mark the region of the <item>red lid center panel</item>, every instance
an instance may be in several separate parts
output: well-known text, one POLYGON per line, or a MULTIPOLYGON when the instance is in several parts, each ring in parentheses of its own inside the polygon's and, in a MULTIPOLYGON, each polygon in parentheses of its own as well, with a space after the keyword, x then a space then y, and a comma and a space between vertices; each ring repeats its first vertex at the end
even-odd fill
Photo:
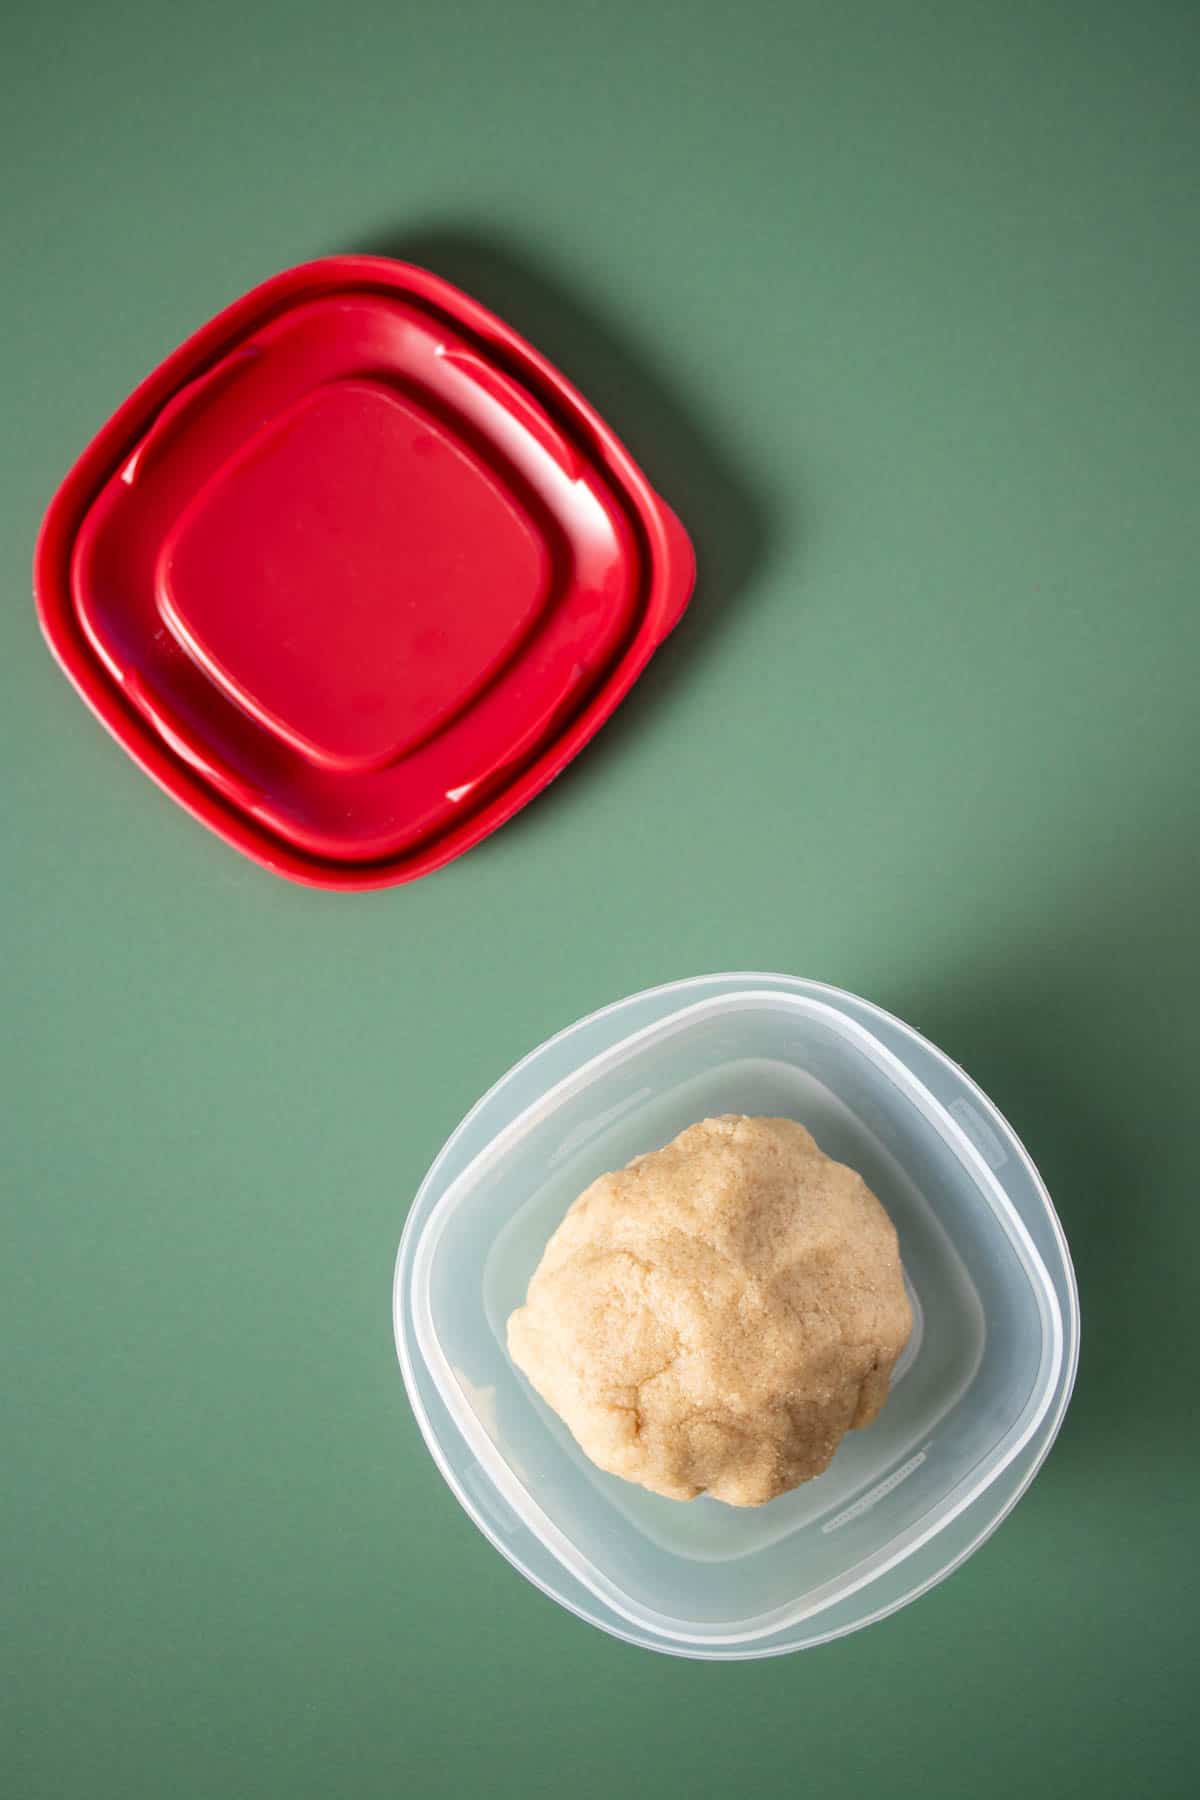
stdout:
POLYGON ((171 630, 212 679, 264 726, 315 762, 350 772, 381 766, 409 752, 461 711, 524 639, 546 599, 551 570, 547 546, 528 510, 469 447, 414 401, 382 384, 351 380, 319 388, 270 425, 211 479, 185 510, 163 545, 157 579, 159 609, 171 630))
POLYGON ((640 543, 612 486, 534 399, 434 314, 366 292, 305 302, 264 327, 170 399, 87 513, 74 548, 71 585, 79 620, 102 662, 174 751, 283 838, 323 858, 368 860, 413 846, 480 801, 583 704, 633 629, 646 580, 640 543))

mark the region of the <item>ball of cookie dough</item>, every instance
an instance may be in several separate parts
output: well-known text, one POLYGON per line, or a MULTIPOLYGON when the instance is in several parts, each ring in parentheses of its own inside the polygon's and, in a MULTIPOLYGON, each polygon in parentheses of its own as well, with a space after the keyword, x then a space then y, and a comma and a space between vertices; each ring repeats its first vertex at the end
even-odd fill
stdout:
POLYGON ((598 1467, 670 1498, 687 1501, 704 1492, 738 1507, 761 1504, 826 1470, 846 1430, 870 1424, 887 1400, 890 1375, 913 1327, 894 1226, 858 1174, 824 1155, 806 1129, 787 1119, 722 1116, 691 1126, 666 1146, 598 1179, 575 1201, 548 1243, 523 1305, 507 1321, 509 1354, 598 1467))

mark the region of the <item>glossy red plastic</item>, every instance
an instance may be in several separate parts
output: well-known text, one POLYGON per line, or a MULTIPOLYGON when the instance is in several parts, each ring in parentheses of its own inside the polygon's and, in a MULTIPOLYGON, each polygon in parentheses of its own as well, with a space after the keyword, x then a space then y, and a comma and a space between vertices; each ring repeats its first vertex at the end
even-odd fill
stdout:
POLYGON ((560 772, 609 716, 688 604, 695 570, 688 536, 613 434, 569 383, 512 329, 436 275, 385 258, 337 257, 281 273, 236 302, 172 354, 103 428, 53 498, 37 545, 34 592, 51 649, 90 706, 147 773, 221 837, 280 874, 330 888, 368 888, 412 879, 444 864, 496 829, 560 772))

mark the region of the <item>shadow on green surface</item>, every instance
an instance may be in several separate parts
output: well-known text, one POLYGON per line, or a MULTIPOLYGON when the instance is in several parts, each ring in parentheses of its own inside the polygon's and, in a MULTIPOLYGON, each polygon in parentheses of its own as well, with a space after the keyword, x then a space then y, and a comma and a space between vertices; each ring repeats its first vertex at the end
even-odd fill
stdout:
POLYGON ((1195 1061, 1188 1062, 1197 956, 1193 883, 1177 862, 1167 870, 1131 841, 1111 871, 1098 870, 1092 892, 1054 910, 1044 938, 998 957, 981 956, 976 967, 894 999, 895 1008, 969 1071, 1014 1125, 1046 1181, 1068 1237, 1080 1289, 1083 1346, 1075 1394, 1057 1454, 1088 1479, 1102 1482, 1114 1458, 1138 1457, 1148 1481, 1162 1479, 1195 1451, 1179 1424, 1190 1414, 1195 1365, 1191 1256, 1197 1243, 1191 1177, 1167 1152, 1189 1110, 1195 1061))
POLYGON ((694 399, 683 399, 651 364, 647 353, 524 246, 499 241, 485 229, 446 226, 369 234, 354 247, 363 252, 409 261, 434 270, 491 308, 550 358, 600 411, 683 521, 696 547, 697 588, 687 616, 598 739, 611 750, 699 659, 709 654, 764 562, 772 537, 772 510, 763 496, 754 492, 720 447, 720 422, 703 420, 694 399))

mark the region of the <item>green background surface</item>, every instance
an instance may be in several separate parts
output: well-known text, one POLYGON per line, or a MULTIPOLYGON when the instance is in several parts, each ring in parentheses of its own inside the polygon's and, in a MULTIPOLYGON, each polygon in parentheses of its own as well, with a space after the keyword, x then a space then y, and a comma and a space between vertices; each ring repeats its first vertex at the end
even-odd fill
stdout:
POLYGON ((1200 471, 1200 15, 1192 5, 461 4, 20 5, 0 23, 0 149, 5 267, 0 298, 0 754, 3 770, 3 1591, 0 1788, 14 1799, 617 1794, 1184 1795, 1199 1777, 1195 1272, 1200 1249, 1196 1145, 1200 471), (867 1633, 801 1656, 728 1667, 633 1651, 554 1608, 487 1546, 446 1492, 407 1410, 389 1333, 390 1265, 411 1195, 446 1133, 512 1059, 580 1013, 664 978, 730 967, 779 968, 844 984, 901 1013, 965 1063, 1024 1134, 1058 1201, 1081 1276, 1085 1348, 1075 1403, 1054 1455, 1009 1524, 948 1584, 867 1633), (283 264, 350 247, 410 254, 473 289, 559 361, 614 423, 695 533, 702 573, 694 610, 615 721, 555 788, 487 845, 425 883, 360 897, 303 891, 237 858, 157 792, 86 714, 40 644, 28 590, 35 527, 65 466, 143 372, 218 307, 283 264))

